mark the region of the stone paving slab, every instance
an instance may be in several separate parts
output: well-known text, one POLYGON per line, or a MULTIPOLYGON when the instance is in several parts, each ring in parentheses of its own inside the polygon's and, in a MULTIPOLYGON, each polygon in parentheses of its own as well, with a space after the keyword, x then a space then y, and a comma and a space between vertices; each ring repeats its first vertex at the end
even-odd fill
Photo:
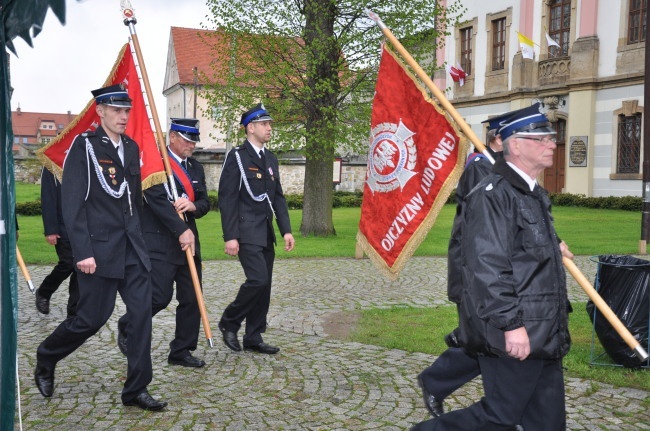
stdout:
MULTIPOLYGON (((43 316, 36 311, 31 294, 19 279, 19 349, 18 353, 22 426, 26 430, 225 430, 298 430, 319 431, 404 430, 427 417, 416 382, 416 374, 433 361, 435 356, 340 341, 327 336, 324 322, 337 312, 400 305, 423 307, 446 303, 446 260, 442 258, 412 258, 396 282, 383 278, 368 260, 340 259, 302 259, 276 260, 274 288, 269 318, 270 328, 264 339, 283 348, 277 356, 232 352, 223 346, 216 326, 221 312, 235 296, 243 275, 237 260, 205 262, 203 272, 205 297, 216 347, 210 348, 202 335, 195 355, 207 361, 206 367, 194 370, 166 364, 168 345, 174 330, 173 306, 155 316, 152 349, 154 380, 149 387, 151 394, 170 402, 164 412, 148 412, 121 405, 120 394, 126 371, 126 361, 116 346, 116 321, 125 308, 119 299, 114 314, 104 328, 73 354, 57 364, 54 397, 45 400, 32 382, 36 347, 64 317, 67 294, 63 289, 53 295, 51 315, 43 316)), ((650 430, 650 392, 567 378, 567 403, 569 430, 650 430)), ((454 409, 471 404, 482 395, 481 383, 478 379, 463 387, 446 401, 446 408, 454 409)), ((586 257, 577 257, 576 264, 591 281, 597 266, 586 257)), ((51 267, 29 266, 32 279, 37 286, 51 267)), ((587 296, 571 278, 569 288, 571 300, 584 301, 587 296)), ((16 429, 20 429, 17 412, 16 429)))

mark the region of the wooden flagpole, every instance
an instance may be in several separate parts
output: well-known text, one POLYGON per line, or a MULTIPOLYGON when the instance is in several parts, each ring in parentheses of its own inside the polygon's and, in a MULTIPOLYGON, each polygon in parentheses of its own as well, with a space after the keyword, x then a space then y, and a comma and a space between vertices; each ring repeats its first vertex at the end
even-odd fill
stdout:
MULTIPOLYGON (((367 10, 368 15, 379 27, 384 35, 391 43, 396 50, 413 70, 437 99, 440 104, 451 116, 463 132, 482 153, 494 164, 494 160, 489 154, 485 146, 475 134, 471 128, 426 73, 381 20, 377 14, 367 10)), ((644 361, 648 359, 648 354, 611 309, 571 259, 563 257, 563 263, 567 269, 603 315, 631 349, 633 349, 638 358, 644 361)))
POLYGON ((32 294, 35 294, 35 289, 31 279, 31 277, 28 271, 19 249, 17 245, 16 247, 16 259, 18 264, 25 279, 32 294))
MULTIPOLYGON (((137 58, 148 101, 154 122, 157 143, 162 157, 165 170, 174 200, 178 200, 178 194, 174 177, 161 127, 146 70, 135 28, 137 21, 129 0, 122 0, 121 5, 125 25, 129 27, 130 32, 137 58)), ((210 347, 214 347, 211 331, 200 282, 197 271, 192 250, 188 247, 186 250, 186 256, 195 292, 203 326, 204 332, 210 347)), ((183 219, 183 215, 179 214, 180 218, 183 219)))

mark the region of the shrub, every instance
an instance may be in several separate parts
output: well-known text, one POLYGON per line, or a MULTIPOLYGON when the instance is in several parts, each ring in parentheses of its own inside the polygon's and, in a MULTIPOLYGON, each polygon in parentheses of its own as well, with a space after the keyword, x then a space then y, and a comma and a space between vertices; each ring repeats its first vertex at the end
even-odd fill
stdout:
POLYGON ((24 202, 20 203, 16 203, 16 213, 21 215, 28 216, 41 215, 42 213, 41 201, 39 199, 38 201, 24 202))

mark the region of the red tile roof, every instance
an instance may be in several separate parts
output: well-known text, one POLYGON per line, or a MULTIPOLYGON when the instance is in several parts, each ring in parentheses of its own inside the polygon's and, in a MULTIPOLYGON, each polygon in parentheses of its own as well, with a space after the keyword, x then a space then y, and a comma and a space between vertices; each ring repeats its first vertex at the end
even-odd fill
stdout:
MULTIPOLYGON (((233 37, 222 30, 205 30, 176 27, 171 27, 171 38, 179 76, 179 85, 190 85, 194 83, 194 68, 197 68, 198 75, 197 84, 202 85, 216 83, 215 71, 229 68, 231 59, 228 53, 229 49, 221 49, 226 44, 230 44, 233 37)), ((264 67, 248 56, 245 47, 250 38, 261 39, 263 43, 268 39, 269 35, 258 35, 248 34, 239 36, 237 40, 238 47, 235 60, 240 63, 235 75, 242 76, 242 67, 264 67)), ((239 85, 255 85, 258 83, 249 83, 239 82, 239 85)), ((303 43, 302 39, 297 39, 299 45, 303 43)))
POLYGON ((175 53, 179 76, 179 84, 192 84, 194 81, 194 67, 197 67, 198 77, 198 84, 206 84, 204 77, 206 76, 210 77, 214 76, 212 66, 214 54, 209 44, 213 43, 222 39, 224 33, 218 33, 212 30, 205 30, 176 27, 171 27, 171 37, 175 53))
POLYGON ((54 136, 72 121, 76 116, 76 114, 39 113, 31 112, 24 112, 19 109, 12 112, 12 127, 14 136, 27 137, 34 137, 34 141, 38 133, 40 125, 44 121, 54 122, 56 129, 44 129, 40 130, 42 135, 49 136, 52 131, 54 136))

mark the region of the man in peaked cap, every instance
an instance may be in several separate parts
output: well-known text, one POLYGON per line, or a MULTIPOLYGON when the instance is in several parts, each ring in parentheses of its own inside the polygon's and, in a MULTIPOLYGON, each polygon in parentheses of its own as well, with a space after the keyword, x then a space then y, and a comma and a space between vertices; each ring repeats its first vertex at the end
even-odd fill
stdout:
MULTIPOLYGON (((168 306, 172 299, 174 282, 176 286, 176 296, 177 300, 175 337, 170 343, 169 364, 198 368, 203 367, 206 362, 193 356, 191 352, 197 348, 201 317, 185 250, 189 247, 193 250, 194 261, 199 279, 202 280, 200 245, 196 219, 208 213, 210 206, 203 167, 197 160, 191 157, 200 137, 198 119, 171 118, 168 152, 174 175, 175 184, 179 198, 175 201, 167 184, 155 185, 144 191, 145 199, 143 221, 144 237, 152 264, 152 313, 153 317, 168 306), (178 213, 183 213, 183 220, 179 217, 178 213)), ((126 338, 129 317, 127 313, 118 320, 118 343, 123 353, 128 352, 126 338)))
POLYGON ((123 405, 136 406, 146 410, 162 410, 168 403, 151 398, 146 387, 152 381, 151 346, 151 304, 150 262, 141 230, 142 210, 142 196, 139 149, 136 143, 124 134, 130 113, 131 101, 125 89, 120 84, 92 91, 101 125, 93 132, 87 132, 77 136, 73 142, 64 163, 61 192, 63 221, 67 229, 73 253, 79 291, 76 315, 65 320, 38 347, 34 381, 43 396, 51 398, 54 388, 54 370, 58 362, 73 352, 105 325, 113 311, 118 292, 125 304, 131 322, 126 329, 128 335, 127 374, 121 397, 123 405))
MULTIPOLYGON (((443 401, 456 390, 480 374, 479 363, 475 356, 467 353, 458 343, 458 327, 444 337, 448 348, 433 363, 418 375, 418 384, 421 389, 424 403, 426 408, 434 418, 444 413, 443 401)), ((472 154, 468 159, 456 189, 457 210, 452 229, 448 250, 448 298, 459 306, 462 289, 462 283, 460 277, 460 268, 454 267, 460 252, 460 220, 461 204, 467 195, 478 182, 492 172, 493 164, 484 154, 478 152, 472 154)), ((487 150, 495 160, 502 157, 502 141, 496 132, 499 125, 499 121, 510 116, 511 112, 483 121, 488 123, 488 140, 487 150)))
POLYGON ((570 311, 562 256, 573 257, 565 244, 560 242, 555 232, 547 194, 537 183, 537 179, 552 163, 555 146, 555 132, 545 116, 532 107, 506 117, 500 122, 498 132, 503 139, 504 157, 497 160, 492 173, 486 177, 467 195, 460 212, 460 250, 455 267, 460 268, 462 288, 459 305, 460 329, 458 335, 459 344, 478 359, 485 393, 481 401, 466 408, 447 413, 416 425, 412 430, 522 429, 528 431, 565 430, 566 426, 562 359, 569 349, 568 315, 570 311))
POLYGON ((262 336, 267 326, 267 315, 269 307, 276 238, 272 223, 274 217, 284 240, 285 250, 291 251, 295 244, 291 231, 288 209, 280 181, 278 159, 264 146, 271 138, 271 117, 261 103, 241 114, 241 123, 246 133, 246 139, 242 145, 230 151, 225 161, 219 183, 219 204, 226 254, 233 256, 238 256, 246 277, 235 299, 223 312, 219 325, 225 345, 233 351, 241 351, 237 333, 245 319, 246 327, 243 339, 244 350, 267 354, 276 354, 280 349, 264 342, 262 336))

